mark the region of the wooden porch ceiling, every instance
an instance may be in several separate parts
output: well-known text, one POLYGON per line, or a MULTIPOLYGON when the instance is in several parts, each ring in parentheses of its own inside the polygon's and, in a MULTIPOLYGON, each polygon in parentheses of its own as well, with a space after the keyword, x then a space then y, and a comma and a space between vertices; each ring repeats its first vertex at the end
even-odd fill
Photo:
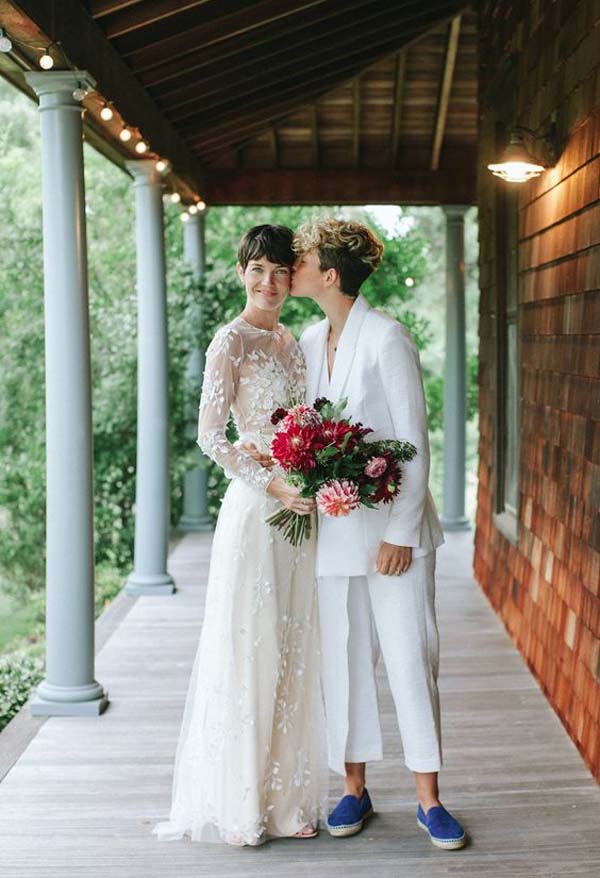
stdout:
MULTIPOLYGON (((89 70, 98 81, 98 90, 149 140, 156 153, 165 154, 163 140, 154 136, 159 122, 178 148, 184 178, 207 203, 357 203, 367 201, 426 203, 471 202, 475 199, 477 110, 476 17, 463 0, 287 0, 75 0, 0 2, 0 24, 10 32, 17 16, 26 17, 47 39, 60 41, 55 70, 70 64, 89 70)), ((120 144, 114 130, 98 120, 99 100, 88 101, 87 122, 94 140, 106 140, 115 154, 131 158, 131 149, 120 144)), ((179 161, 167 153, 177 171, 179 161)))

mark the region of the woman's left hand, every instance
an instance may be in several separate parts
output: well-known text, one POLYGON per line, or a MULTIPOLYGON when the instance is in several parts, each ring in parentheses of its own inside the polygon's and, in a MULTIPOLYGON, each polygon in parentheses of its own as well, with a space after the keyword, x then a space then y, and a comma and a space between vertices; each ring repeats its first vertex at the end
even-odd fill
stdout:
POLYGON ((251 442, 245 442, 238 446, 243 452, 259 463, 265 468, 270 469, 275 465, 274 459, 268 454, 263 453, 251 442))

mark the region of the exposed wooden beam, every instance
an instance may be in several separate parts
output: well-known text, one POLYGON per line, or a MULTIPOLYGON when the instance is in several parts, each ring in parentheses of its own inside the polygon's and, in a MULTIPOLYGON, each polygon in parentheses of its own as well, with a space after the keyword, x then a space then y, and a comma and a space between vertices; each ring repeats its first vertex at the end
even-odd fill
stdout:
MULTIPOLYGON (((358 10, 360 6, 372 5, 372 0, 349 0, 342 5, 336 0, 327 0, 317 5, 316 0, 308 4, 291 1, 279 8, 287 13, 278 18, 269 19, 270 23, 253 15, 240 16, 237 23, 229 17, 219 18, 199 27, 191 26, 185 31, 166 38, 164 32, 159 29, 157 43, 127 54, 128 64, 138 74, 160 65, 164 66, 170 58, 181 67, 182 59, 192 53, 197 58, 206 47, 219 43, 231 44, 250 35, 257 46, 268 32, 276 38, 279 31, 282 41, 286 36, 286 31, 312 23, 314 36, 332 16, 348 16, 352 10, 358 10)), ((429 18, 430 26, 439 23, 455 14, 458 0, 432 0, 425 10, 429 18)), ((401 22, 409 10, 415 11, 415 0, 406 0, 401 4, 396 2, 392 8, 386 7, 391 25, 401 22)), ((264 0, 253 6, 262 7, 264 2, 274 2, 274 0, 264 0)), ((120 40, 116 40, 116 47, 121 51, 120 40)))
POLYGON ((331 0, 241 0, 218 0, 224 14, 204 14, 199 22, 195 21, 197 14, 188 17, 187 26, 183 27, 180 22, 167 22, 150 26, 139 33, 132 33, 115 39, 114 43, 121 56, 131 59, 134 65, 144 65, 184 51, 188 45, 200 39, 239 35, 258 29, 273 21, 296 14, 306 8, 323 5, 331 0))
POLYGON ((404 90, 406 70, 406 54, 405 50, 401 50, 396 57, 395 79, 393 105, 392 139, 391 146, 391 167, 396 169, 398 162, 398 155, 402 116, 402 106, 404 90))
MULTIPOLYGON (((145 86, 150 87, 172 82, 175 87, 198 81, 197 71, 205 67, 209 67, 207 74, 212 74, 217 64, 221 73, 232 66, 232 59, 239 55, 238 63, 243 63, 247 57, 269 58, 283 49, 287 51, 300 51, 315 39, 315 29, 336 39, 340 30, 348 26, 361 28, 364 23, 377 17, 381 0, 347 0, 342 7, 338 5, 312 8, 301 15, 295 15, 248 33, 194 45, 185 52, 182 44, 175 57, 169 56, 154 66, 142 69, 132 63, 133 68, 145 86)), ((411 0, 406 12, 421 8, 421 0, 411 0)))
MULTIPOLYGON (((201 127, 201 123, 196 126, 190 126, 185 135, 190 148, 197 148, 206 159, 216 150, 220 149, 225 145, 231 145, 259 133, 273 120, 280 120, 291 113, 302 110, 308 102, 314 101, 335 87, 340 87, 351 81, 352 76, 347 76, 339 83, 335 77, 330 81, 319 79, 309 90, 305 85, 294 93, 289 93, 280 101, 269 97, 262 107, 253 106, 248 109, 248 102, 244 105, 248 113, 235 116, 233 121, 201 127)), ((422 35, 420 33, 412 37, 408 34, 405 49, 418 42, 422 35)))
POLYGON ((451 21, 448 30, 447 42, 437 107, 432 147, 431 162, 432 170, 438 170, 445 129, 448 106, 452 84, 460 32, 461 16, 457 15, 451 21))
POLYGON ((476 162, 474 153, 466 155, 460 168, 439 172, 408 170, 401 173, 381 172, 351 169, 340 171, 327 170, 317 171, 263 171, 252 169, 241 171, 212 169, 202 191, 204 200, 213 205, 337 204, 391 203, 396 204, 471 204, 476 202, 476 162))
POLYGON ((360 164, 360 148, 361 104, 360 75, 353 80, 353 141, 352 148, 353 164, 356 169, 360 164))
POLYGON ((311 135, 311 142, 313 158, 313 163, 316 168, 320 168, 321 161, 319 139, 318 114, 317 105, 315 101, 310 107, 311 135))
POLYGON ((115 13, 131 6, 140 5, 143 0, 89 0, 88 6, 93 17, 98 18, 115 13))
POLYGON ((173 107, 168 101, 164 101, 164 109, 172 121, 180 122, 194 115, 200 110, 204 115, 234 100, 236 104, 245 104, 248 97, 254 94, 263 96, 269 93, 276 97, 286 88, 293 86, 294 82, 311 81, 355 64, 356 70, 376 59, 380 50, 385 52, 394 47, 412 33, 422 33, 421 29, 411 31, 405 27, 392 29, 384 25, 364 40, 356 35, 341 47, 318 52, 314 55, 310 52, 293 57, 282 65, 263 65, 261 72, 259 67, 254 75, 239 76, 236 70, 229 77, 223 76, 223 87, 217 82, 210 93, 203 93, 202 87, 198 86, 198 93, 181 105, 173 107))
MULTIPOLYGON (((107 38, 112 39, 159 22, 164 25, 166 19, 184 12, 195 9, 201 6, 218 6, 223 0, 143 0, 145 1, 119 10, 113 10, 104 27, 107 38)), ((217 15, 218 11, 215 7, 212 14, 217 15)), ((94 18, 99 16, 92 11, 94 18)))
POLYGON ((416 31, 408 31, 401 29, 390 33, 390 39, 374 45, 369 43, 366 48, 343 61, 326 62, 307 71, 302 71, 284 82, 275 82, 268 85, 254 81, 250 85, 252 92, 245 92, 243 96, 238 95, 208 112, 202 106, 194 112, 186 111, 185 115, 175 114, 174 118, 180 131, 187 133, 199 128, 205 129, 223 125, 230 120, 239 120, 240 116, 256 112, 271 105, 281 99, 299 95, 298 104, 306 103, 313 97, 313 93, 322 93, 325 81, 329 88, 361 73, 375 62, 395 53, 408 40, 420 38, 424 31, 420 29, 416 31), (187 118, 192 119, 191 123, 184 122, 187 118), (306 95, 306 99, 302 101, 302 95, 306 95))
POLYGON ((277 49, 273 51, 259 50, 248 50, 238 64, 216 61, 204 75, 196 75, 192 81, 178 87, 165 90, 152 90, 157 102, 174 110, 196 103, 204 103, 209 97, 248 85, 252 86, 257 77, 270 78, 272 82, 279 81, 300 71, 306 70, 319 60, 330 62, 343 59, 351 52, 364 48, 366 40, 384 39, 390 32, 389 16, 382 14, 376 16, 370 15, 359 28, 352 22, 332 31, 328 30, 315 38, 314 31, 302 33, 302 40, 277 41, 277 49))

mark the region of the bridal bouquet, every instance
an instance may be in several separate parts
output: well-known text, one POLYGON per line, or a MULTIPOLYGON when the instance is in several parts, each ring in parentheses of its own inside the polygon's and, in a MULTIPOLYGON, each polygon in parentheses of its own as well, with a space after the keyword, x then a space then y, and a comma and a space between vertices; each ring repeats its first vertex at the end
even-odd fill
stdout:
MULTIPOLYGON (((401 480, 401 464, 412 459, 417 452, 415 446, 406 441, 392 440, 367 441, 366 437, 374 430, 340 417, 347 403, 346 398, 335 404, 321 397, 313 405, 299 404, 287 409, 277 408, 270 420, 279 426, 271 442, 271 455, 286 473, 286 480, 300 489, 301 497, 315 497, 318 510, 328 516, 345 516, 360 506, 375 507, 380 503, 390 503, 398 493, 401 480)), ((288 541, 297 547, 311 532, 311 516, 298 514, 288 509, 281 509, 266 519, 267 523, 277 527, 288 541)))

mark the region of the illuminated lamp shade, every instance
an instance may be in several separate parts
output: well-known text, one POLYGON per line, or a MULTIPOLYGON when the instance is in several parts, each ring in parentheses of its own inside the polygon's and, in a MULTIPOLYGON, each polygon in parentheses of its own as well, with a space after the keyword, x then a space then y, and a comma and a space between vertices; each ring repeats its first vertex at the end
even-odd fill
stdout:
POLYGON ((539 175, 545 170, 544 166, 537 163, 525 148, 521 134, 514 130, 511 134, 509 143, 501 157, 499 163, 488 164, 488 169, 495 175, 508 182, 522 183, 539 175))

